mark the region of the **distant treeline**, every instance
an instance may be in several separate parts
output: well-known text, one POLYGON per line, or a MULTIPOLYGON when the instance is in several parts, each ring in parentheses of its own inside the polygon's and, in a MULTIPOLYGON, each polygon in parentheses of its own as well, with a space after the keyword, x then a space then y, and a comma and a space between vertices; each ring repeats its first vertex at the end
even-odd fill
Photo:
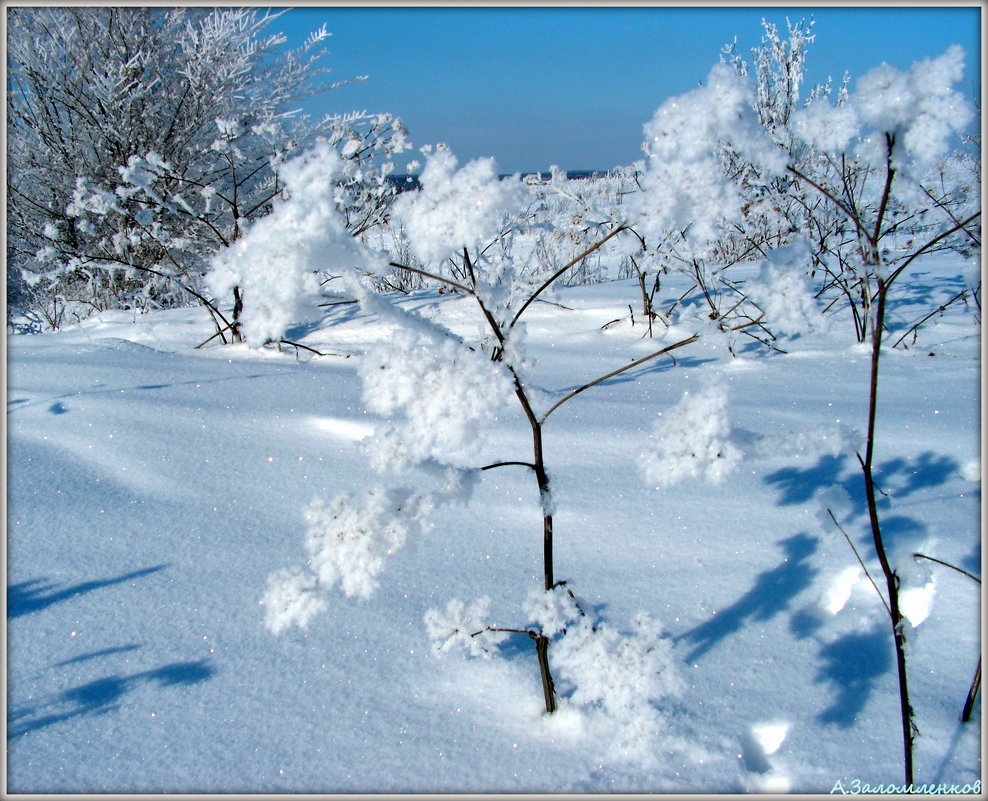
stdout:
MULTIPOLYGON (((420 184, 418 175, 414 174, 401 174, 399 175, 388 175, 387 180, 399 188, 400 191, 420 190, 420 184)), ((600 176, 605 174, 599 171, 568 171, 566 174, 569 179, 582 179, 600 176)), ((521 173, 523 179, 529 176, 537 175, 540 180, 547 180, 551 177, 551 173, 547 172, 541 172, 537 173, 521 173)), ((498 177, 505 178, 511 177, 511 174, 504 174, 498 177)))

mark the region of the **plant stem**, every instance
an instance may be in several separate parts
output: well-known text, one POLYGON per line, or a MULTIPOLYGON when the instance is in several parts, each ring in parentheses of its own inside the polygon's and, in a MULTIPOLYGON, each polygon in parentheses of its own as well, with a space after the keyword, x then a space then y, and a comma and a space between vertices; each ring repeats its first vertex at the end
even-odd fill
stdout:
POLYGON ((903 740, 905 784, 910 785, 913 781, 913 751, 915 735, 915 728, 909 694, 906 662, 904 620, 899 603, 899 578, 889 562, 884 544, 877 505, 877 490, 873 475, 873 466, 877 413, 879 369, 888 286, 883 279, 878 278, 877 302, 872 333, 869 404, 866 451, 864 459, 859 458, 863 472, 869 516, 875 549, 887 583, 890 621, 892 626, 898 677, 903 740))
POLYGON ((542 634, 536 634, 533 632, 529 634, 535 641, 537 654, 543 686, 546 709, 547 713, 551 714, 555 712, 557 707, 556 705, 554 683, 549 669, 548 654, 549 638, 542 634))
POLYGON ((972 713, 974 704, 980 687, 981 679, 982 660, 979 658, 977 669, 964 705, 961 717, 961 722, 966 722, 970 720, 972 713))

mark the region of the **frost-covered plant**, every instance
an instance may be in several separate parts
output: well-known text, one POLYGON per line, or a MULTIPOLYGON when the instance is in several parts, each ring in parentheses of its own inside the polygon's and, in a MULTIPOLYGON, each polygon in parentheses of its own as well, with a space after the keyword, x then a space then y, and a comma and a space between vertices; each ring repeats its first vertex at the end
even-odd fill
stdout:
MULTIPOLYGON (((356 233, 378 224, 394 190, 385 179, 390 166, 374 162, 406 147, 403 126, 389 115, 349 115, 310 120, 295 111, 299 99, 339 84, 320 86, 325 28, 317 29, 298 50, 277 52, 285 38, 268 30, 279 14, 246 9, 22 8, 11 11, 8 35, 8 266, 24 272, 29 289, 17 298, 22 304, 41 305, 54 293, 91 310, 109 307, 150 308, 200 302, 210 310, 224 339, 230 321, 202 284, 211 255, 237 240, 247 225, 266 214, 283 187, 278 177, 280 163, 294 150, 320 134, 337 144, 343 160, 337 200, 348 213, 347 225, 356 233)), ((241 299, 238 288, 233 303, 234 336, 241 299)))
MULTIPOLYGON (((850 148, 879 178, 874 188, 864 187, 854 196, 835 186, 816 184, 815 188, 845 215, 855 229, 858 247, 857 274, 864 297, 866 332, 871 340, 871 359, 868 424, 865 453, 859 457, 863 473, 873 542, 886 584, 887 604, 896 653, 904 747, 904 771, 907 784, 913 781, 913 743, 917 732, 909 695, 906 662, 907 627, 901 603, 902 573, 908 565, 894 563, 886 546, 879 513, 874 472, 880 359, 884 344, 889 293, 915 258, 936 248, 953 236, 975 237, 972 225, 980 216, 980 208, 961 220, 940 213, 941 207, 923 202, 923 179, 931 165, 946 154, 949 134, 962 129, 970 118, 971 110, 951 85, 961 78, 963 54, 959 47, 952 47, 941 57, 916 64, 908 74, 884 65, 864 75, 850 99, 850 111, 858 120, 857 126, 844 122, 843 142, 827 137, 828 120, 848 116, 848 112, 828 106, 802 128, 802 135, 811 146, 835 148, 846 160, 850 148), (924 215, 933 218, 919 245, 914 242, 906 253, 896 253, 884 243, 904 219, 921 210, 924 215)), ((813 179, 798 175, 813 186, 813 179)))
MULTIPOLYGON (((805 209, 824 207, 828 216, 839 219, 839 229, 850 233, 851 247, 841 251, 842 290, 851 299, 859 341, 870 341, 869 409, 865 453, 858 455, 863 473, 873 545, 885 579, 888 609, 896 653, 903 735, 905 782, 912 783, 915 727, 909 696, 906 662, 907 625, 901 604, 902 574, 909 566, 896 562, 883 537, 874 474, 880 362, 889 322, 888 297, 914 259, 961 240, 963 247, 980 248, 980 208, 975 199, 956 196, 956 187, 934 187, 929 180, 937 165, 948 153, 950 136, 961 133, 973 114, 964 100, 952 87, 962 76, 963 51, 955 45, 938 58, 918 62, 908 73, 882 64, 859 79, 856 90, 832 105, 827 97, 818 94, 809 106, 790 114, 793 136, 810 153, 800 162, 778 140, 777 129, 767 125, 761 130, 762 147, 744 148, 750 166, 757 169, 774 145, 776 151, 764 164, 764 174, 780 175, 779 158, 785 159, 783 171, 797 180, 780 186, 802 198, 816 195, 816 206, 804 201, 805 209)), ((708 138, 700 155, 686 154, 692 163, 704 165, 703 174, 713 182, 712 143, 708 138)), ((747 144, 759 135, 744 129, 740 139, 747 144)), ((712 191, 713 196, 725 200, 730 192, 722 187, 712 191)), ((668 101, 674 110, 690 95, 668 101)), ((724 139, 733 147, 733 137, 727 132, 724 139)))
MULTIPOLYGON (((421 528, 424 508, 455 495, 445 487, 470 483, 484 470, 513 466, 532 471, 542 511, 543 594, 559 593, 553 565, 553 492, 546 461, 542 430, 547 418, 564 403, 597 383, 696 340, 689 336, 573 390, 544 410, 537 408, 543 397, 529 383, 522 317, 530 305, 579 262, 626 229, 620 224, 564 264, 540 273, 513 261, 508 249, 490 246, 509 237, 511 227, 522 225, 531 198, 518 177, 499 178, 493 160, 476 160, 459 167, 451 151, 426 149, 421 191, 405 193, 394 205, 394 218, 407 232, 410 253, 422 261, 450 263, 457 280, 416 267, 368 258, 358 269, 345 272, 342 282, 364 308, 396 327, 397 336, 369 352, 359 368, 367 408, 387 418, 366 445, 372 468, 392 477, 423 470, 442 486, 416 500, 388 501, 378 493, 361 503, 346 498, 333 503, 331 516, 320 511, 307 539, 312 575, 294 570, 275 573, 265 596, 269 627, 276 631, 293 622, 304 626, 322 607, 321 595, 338 580, 346 593, 365 596, 373 590, 386 553, 402 545, 410 524, 393 522, 410 518, 421 528), (421 313, 404 310, 373 290, 375 276, 392 269, 405 270, 473 298, 482 332, 473 343, 421 313), (499 461, 480 467, 485 429, 512 402, 516 402, 533 435, 530 460, 499 461)), ((306 175, 305 185, 320 187, 316 202, 290 182, 285 202, 272 216, 270 230, 260 223, 255 228, 260 246, 283 227, 290 251, 320 254, 346 236, 325 196, 334 164, 323 154, 315 153, 295 171, 293 161, 286 175, 306 175)), ((442 651, 462 644, 478 655, 488 655, 507 631, 529 634, 536 644, 547 713, 556 710, 557 698, 548 655, 551 641, 562 634, 565 624, 528 607, 537 625, 531 630, 497 628, 479 624, 488 607, 483 599, 467 606, 456 602, 427 616, 426 627, 442 651)), ((285 318, 263 310, 267 336, 283 327, 285 318)), ((304 255, 289 263, 295 273, 313 270, 316 266, 304 255)), ((601 634, 603 647, 625 652, 610 635, 601 634)), ((606 704, 599 692, 587 689, 587 698, 606 704)), ((250 232, 243 241, 248 249, 255 246, 250 232)), ((652 653, 650 644, 628 652, 652 653)), ((574 682, 584 674, 573 667, 574 682)), ((288 294, 295 298, 298 281, 288 294)))
POLYGON ((727 393, 721 386, 712 384, 694 394, 686 392, 678 403, 665 412, 660 412, 653 432, 639 460, 639 465, 646 481, 657 489, 667 488, 687 478, 704 478, 714 483, 721 483, 741 462, 742 452, 729 440, 730 428, 727 418, 727 393))
MULTIPOLYGON (((624 230, 622 224, 548 275, 535 278, 530 271, 518 271, 510 260, 495 260, 484 245, 484 238, 501 238, 505 224, 518 218, 528 201, 518 178, 499 179, 491 161, 472 162, 457 171, 455 158, 447 151, 426 152, 427 162, 420 192, 403 196, 395 206, 395 217, 402 222, 412 242, 412 252, 425 260, 452 260, 463 279, 457 282, 416 268, 416 272, 473 297, 489 334, 477 343, 477 350, 486 349, 491 363, 508 376, 514 396, 532 431, 532 461, 507 461, 485 465, 484 470, 505 466, 520 466, 532 470, 542 506, 544 592, 550 593, 558 586, 553 569, 553 493, 545 458, 543 427, 547 417, 563 403, 603 379, 695 340, 691 336, 569 393, 543 413, 538 413, 526 373, 528 368, 524 352, 524 331, 521 319, 526 309, 550 286, 576 264, 624 230), (461 220, 472 219, 474 229, 461 229, 461 220)), ((531 635, 536 645, 547 712, 555 711, 557 702, 547 651, 553 634, 540 630, 531 635)), ((427 371, 436 375, 435 392, 443 393, 440 363, 450 358, 441 355, 439 361, 427 371)), ((424 321, 407 319, 406 328, 422 330, 424 321)), ((430 436, 423 437, 427 444, 435 440, 430 436)), ((438 456, 428 450, 420 455, 438 456)), ((373 394, 381 394, 379 386, 373 394)))

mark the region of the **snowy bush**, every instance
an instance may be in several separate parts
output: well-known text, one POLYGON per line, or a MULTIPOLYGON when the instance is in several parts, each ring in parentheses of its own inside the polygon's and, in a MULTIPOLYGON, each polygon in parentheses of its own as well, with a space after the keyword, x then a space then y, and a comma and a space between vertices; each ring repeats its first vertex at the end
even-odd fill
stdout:
POLYGON ((452 254, 465 248, 473 252, 490 242, 501 232, 506 218, 523 210, 528 202, 528 195, 517 178, 499 180, 494 159, 475 159, 457 170, 457 159, 448 148, 441 146, 425 154, 425 166, 419 178, 422 188, 419 192, 405 193, 396 200, 392 212, 396 222, 404 227, 411 245, 412 254, 424 262, 441 262, 452 254))
POLYGON ((686 391, 678 403, 666 412, 661 412, 639 462, 643 478, 657 489, 667 488, 687 478, 703 478, 718 484, 740 464, 742 453, 729 439, 730 427, 727 418, 727 394, 720 386, 711 385, 694 394, 686 391))
POLYGON ((335 203, 337 179, 342 172, 342 160, 328 142, 322 140, 311 149, 285 163, 280 170, 287 196, 275 201, 272 212, 252 225, 240 239, 214 256, 207 283, 216 297, 228 297, 238 288, 243 292, 243 307, 239 320, 242 334, 249 347, 259 347, 269 341, 282 339, 291 324, 306 321, 319 313, 316 304, 320 272, 347 269, 368 258, 368 254, 348 232, 335 203))
POLYGON ((283 187, 277 174, 284 160, 319 135, 338 147, 343 162, 335 178, 348 229, 357 235, 378 224, 395 191, 387 181, 390 155, 408 148, 403 124, 389 115, 348 114, 311 120, 297 111, 299 100, 348 81, 322 86, 325 27, 313 32, 298 50, 277 52, 285 37, 268 31, 280 14, 249 9, 57 8, 17 8, 9 17, 8 72, 20 90, 8 96, 8 161, 14 198, 8 219, 10 269, 46 279, 26 281, 18 295, 19 308, 45 308, 60 298, 82 316, 106 308, 147 309, 199 303, 210 309, 222 340, 237 333, 239 297, 234 298, 232 327, 220 300, 210 297, 202 279, 212 256, 238 239, 247 225, 267 215, 283 187))

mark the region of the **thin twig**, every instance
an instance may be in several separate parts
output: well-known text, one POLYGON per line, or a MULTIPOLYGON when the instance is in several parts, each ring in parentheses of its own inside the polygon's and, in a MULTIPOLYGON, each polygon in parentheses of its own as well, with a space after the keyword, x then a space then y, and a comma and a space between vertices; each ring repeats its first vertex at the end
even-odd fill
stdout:
POLYGON ((501 462, 493 463, 480 468, 483 471, 504 466, 523 466, 532 469, 536 469, 534 464, 532 463, 521 461, 503 461, 501 462))
POLYGON ((199 349, 203 347, 218 336, 222 336, 226 330, 229 330, 232 326, 228 323, 225 327, 219 328, 215 333, 195 347, 194 349, 199 349))
POLYGON ((561 268, 541 285, 524 303, 509 323, 508 328, 513 327, 527 308, 537 297, 564 273, 587 256, 597 250, 612 238, 628 228, 623 222, 606 236, 577 256, 561 268))
POLYGON ((403 265, 395 262, 390 262, 389 266, 398 269, 402 269, 445 284, 464 292, 468 294, 474 294, 472 290, 461 284, 426 271, 413 267, 407 265, 403 265))
POLYGON ((699 340, 699 335, 692 336, 664 348, 596 379, 574 390, 555 403, 539 420, 540 424, 544 423, 548 416, 560 406, 583 391, 652 359, 699 340))
POLYGON ((913 553, 913 558, 920 558, 935 562, 952 569, 967 576, 979 584, 981 584, 981 580, 976 576, 965 570, 952 564, 930 556, 920 553, 913 553))
POLYGON ((334 353, 324 353, 308 346, 285 339, 281 339, 280 343, 292 346, 298 349, 306 350, 318 356, 337 356, 345 358, 349 358, 346 354, 334 353))
POLYGON ((884 606, 891 616, 891 610, 884 596, 868 570, 857 549, 847 533, 837 520, 830 508, 826 508, 829 515, 838 529, 844 536, 851 548, 865 574, 878 594, 884 606))

